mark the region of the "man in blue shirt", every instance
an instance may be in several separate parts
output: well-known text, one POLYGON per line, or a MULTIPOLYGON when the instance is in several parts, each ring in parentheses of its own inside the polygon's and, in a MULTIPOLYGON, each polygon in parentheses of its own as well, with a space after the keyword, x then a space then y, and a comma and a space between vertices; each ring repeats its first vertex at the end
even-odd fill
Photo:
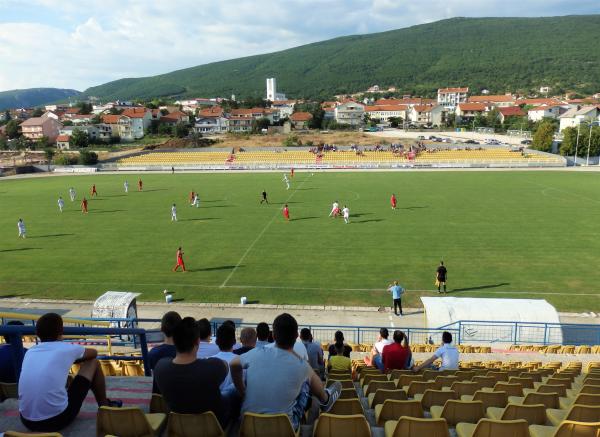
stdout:
POLYGON ((398 316, 402 316, 403 314, 401 302, 402 294, 403 296, 404 291, 403 287, 398 284, 398 281, 394 281, 394 283, 389 286, 388 291, 392 293, 393 301, 394 314, 398 316), (399 314, 397 313, 399 308, 399 314))
MULTIPOLYGON (((9 383, 17 383, 16 379, 15 370, 13 364, 13 351, 12 346, 10 343, 10 338, 7 336, 5 336, 5 340, 6 344, 0 346, 0 382, 9 383)), ((14 325, 23 326, 22 322, 14 320, 15 321, 9 321, 6 325, 14 325)), ((23 356, 26 351, 23 347, 23 356)))
MULTIPOLYGON (((176 350, 173 339, 173 333, 176 327, 182 320, 181 316, 176 311, 169 311, 163 315, 161 322, 161 331, 164 337, 164 342, 161 344, 151 349, 148 353, 148 362, 152 371, 154 371, 154 369, 159 360, 165 357, 171 358, 175 358, 176 354, 176 350)), ((159 393, 157 385, 154 379, 153 384, 153 393, 159 393)))

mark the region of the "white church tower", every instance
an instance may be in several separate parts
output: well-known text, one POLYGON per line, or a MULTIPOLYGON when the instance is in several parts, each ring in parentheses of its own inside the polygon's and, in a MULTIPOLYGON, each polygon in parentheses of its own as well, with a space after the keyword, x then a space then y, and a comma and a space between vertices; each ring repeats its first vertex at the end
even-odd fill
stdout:
POLYGON ((276 79, 274 78, 267 78, 266 81, 266 99, 269 101, 273 102, 282 100, 286 100, 286 98, 285 94, 279 93, 277 93, 276 83, 276 79))

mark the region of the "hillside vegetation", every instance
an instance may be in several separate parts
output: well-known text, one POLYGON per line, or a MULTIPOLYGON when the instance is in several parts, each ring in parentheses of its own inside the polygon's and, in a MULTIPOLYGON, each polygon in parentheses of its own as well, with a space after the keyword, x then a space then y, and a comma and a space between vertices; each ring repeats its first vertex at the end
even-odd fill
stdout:
POLYGON ((600 45, 594 43, 600 36, 600 15, 538 18, 456 18, 375 34, 343 37, 272 53, 207 64, 152 77, 122 79, 88 89, 84 94, 109 99, 146 98, 168 96, 229 96, 232 91, 239 97, 264 95, 265 77, 276 76, 280 90, 292 97, 329 97, 335 94, 359 91, 371 85, 396 86, 401 93, 432 95, 439 86, 469 86, 475 93, 485 88, 495 92, 535 90, 542 85, 553 87, 553 93, 569 90, 587 93, 600 91, 600 45))
POLYGON ((22 89, 0 92, 0 110, 3 110, 11 108, 28 108, 51 103, 56 101, 68 99, 68 97, 81 95, 79 91, 69 89, 47 88, 31 88, 29 89, 22 89))

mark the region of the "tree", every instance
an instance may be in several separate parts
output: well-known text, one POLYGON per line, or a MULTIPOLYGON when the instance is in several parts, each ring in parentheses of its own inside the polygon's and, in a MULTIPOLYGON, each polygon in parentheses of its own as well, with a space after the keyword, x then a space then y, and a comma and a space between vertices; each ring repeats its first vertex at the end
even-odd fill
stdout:
POLYGON ((14 139, 20 136, 19 127, 19 123, 15 120, 10 120, 6 125, 5 130, 6 134, 9 139, 14 139))
POLYGON ((49 138, 46 136, 42 136, 36 141, 35 148, 43 150, 44 149, 49 148, 50 144, 49 138))
POLYGON ((80 109, 79 114, 85 115, 89 114, 93 111, 93 107, 91 103, 82 102, 78 104, 78 106, 80 109))
POLYGON ((500 115, 500 114, 497 108, 493 108, 492 110, 487 113, 485 118, 486 120, 486 125, 489 127, 496 129, 500 127, 501 126, 500 115))
POLYGON ((261 117, 261 118, 253 120, 252 125, 252 132, 255 133, 261 133, 263 129, 267 129, 271 124, 269 119, 265 117, 261 117))
POLYGON ((46 147, 44 150, 46 157, 48 166, 48 170, 50 170, 50 165, 55 154, 55 149, 50 147, 46 147))
POLYGON ((74 123, 70 120, 65 120, 63 121, 62 122, 63 126, 72 126, 73 124, 74 123))
POLYGON ((39 117, 43 115, 44 113, 44 111, 40 108, 35 108, 33 112, 32 113, 32 117, 39 117))
POLYGON ((85 151, 81 151, 79 156, 78 163, 81 165, 95 165, 98 161, 98 155, 94 152, 83 150, 85 151))
POLYGON ((91 119, 90 123, 93 124, 98 124, 102 123, 102 117, 98 114, 91 119))
POLYGON ((187 137, 189 133, 189 128, 187 124, 180 122, 175 125, 175 126, 173 130, 176 137, 181 138, 187 137))
POLYGON ((69 144, 71 148, 75 148, 79 149, 88 147, 89 143, 89 138, 86 132, 76 128, 73 131, 69 139, 69 144))
POLYGON ((299 135, 293 134, 289 134, 282 144, 285 147, 289 147, 302 146, 302 142, 298 136, 299 135))
POLYGON ((11 111, 7 110, 6 109, 4 117, 4 121, 7 122, 11 120, 10 112, 11 111))
POLYGON ((392 128, 397 128, 403 124, 403 120, 402 117, 389 117, 388 120, 392 128))
MULTIPOLYGON (((562 143, 559 148, 559 153, 563 156, 574 156, 577 143, 577 128, 573 127, 568 127, 562 131, 563 137, 562 143)), ((583 148, 578 148, 577 152, 578 156, 582 156, 582 152, 583 148)))
POLYGON ((5 136, 0 136, 0 149, 3 150, 8 150, 9 147, 8 142, 5 136))
POLYGON ((551 152, 554 134, 554 125, 547 121, 545 121, 540 124, 533 137, 531 148, 546 152, 551 152))
POLYGON ((172 135, 173 133, 173 129, 170 124, 166 123, 160 123, 158 126, 158 134, 163 135, 172 135))

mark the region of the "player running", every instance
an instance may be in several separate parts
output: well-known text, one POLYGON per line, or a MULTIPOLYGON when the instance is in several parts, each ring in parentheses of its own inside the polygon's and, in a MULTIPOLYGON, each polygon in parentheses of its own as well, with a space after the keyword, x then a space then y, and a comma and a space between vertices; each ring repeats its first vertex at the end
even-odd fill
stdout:
POLYGON ((70 187, 69 190, 69 195, 72 203, 75 199, 76 195, 76 193, 73 187, 70 187))
POLYGON ((129 185, 127 179, 124 183, 124 189, 125 193, 129 193, 128 192, 129 185))
POLYGON ((95 184, 93 184, 91 190, 91 194, 92 198, 93 196, 97 196, 98 195, 95 184))
POLYGON ((290 188, 290 182, 287 176, 287 174, 284 174, 283 177, 283 181, 285 182, 286 186, 286 190, 289 190, 290 188))
POLYGON ((142 191, 143 189, 143 183, 141 178, 139 178, 138 183, 138 191, 142 191))
POLYGON ((64 204, 64 200, 59 195, 59 198, 57 202, 59 209, 61 213, 63 212, 64 204))
POLYGON ((192 203, 191 202, 190 206, 196 206, 196 208, 199 208, 200 204, 198 193, 195 193, 194 196, 192 203))
POLYGON ((395 194, 392 194, 391 197, 390 201, 392 209, 394 209, 395 211, 397 204, 397 200, 395 194))
POLYGON ((173 272, 176 272, 180 266, 182 267, 182 271, 185 272, 186 270, 183 258, 183 254, 184 254, 181 247, 179 247, 176 253, 176 265, 173 269, 173 272))
POLYGON ((338 217, 340 214, 340 210, 338 201, 334 201, 332 205, 332 209, 329 215, 329 217, 338 217))
POLYGON ((262 200, 261 199, 260 204, 266 203, 269 204, 267 196, 267 192, 263 189, 262 194, 261 192, 262 200))
POLYGON ((171 221, 177 221, 177 213, 176 204, 174 203, 171 208, 171 221))
POLYGON ((350 212, 349 208, 345 205, 344 204, 344 209, 343 207, 342 212, 345 224, 349 224, 349 220, 350 212))
POLYGON ((290 177, 293 178, 294 176, 294 169, 292 166, 290 172, 290 177))
POLYGON ((82 213, 87 214, 88 212, 88 202, 86 198, 85 197, 82 199, 81 206, 82 213))
POLYGON ((290 220, 290 216, 289 209, 287 204, 285 204, 283 210, 282 209, 283 216, 286 222, 289 222, 290 220))
POLYGON ((26 237, 26 231, 24 222, 22 218, 19 218, 17 225, 18 229, 18 237, 21 238, 25 239, 26 237))

